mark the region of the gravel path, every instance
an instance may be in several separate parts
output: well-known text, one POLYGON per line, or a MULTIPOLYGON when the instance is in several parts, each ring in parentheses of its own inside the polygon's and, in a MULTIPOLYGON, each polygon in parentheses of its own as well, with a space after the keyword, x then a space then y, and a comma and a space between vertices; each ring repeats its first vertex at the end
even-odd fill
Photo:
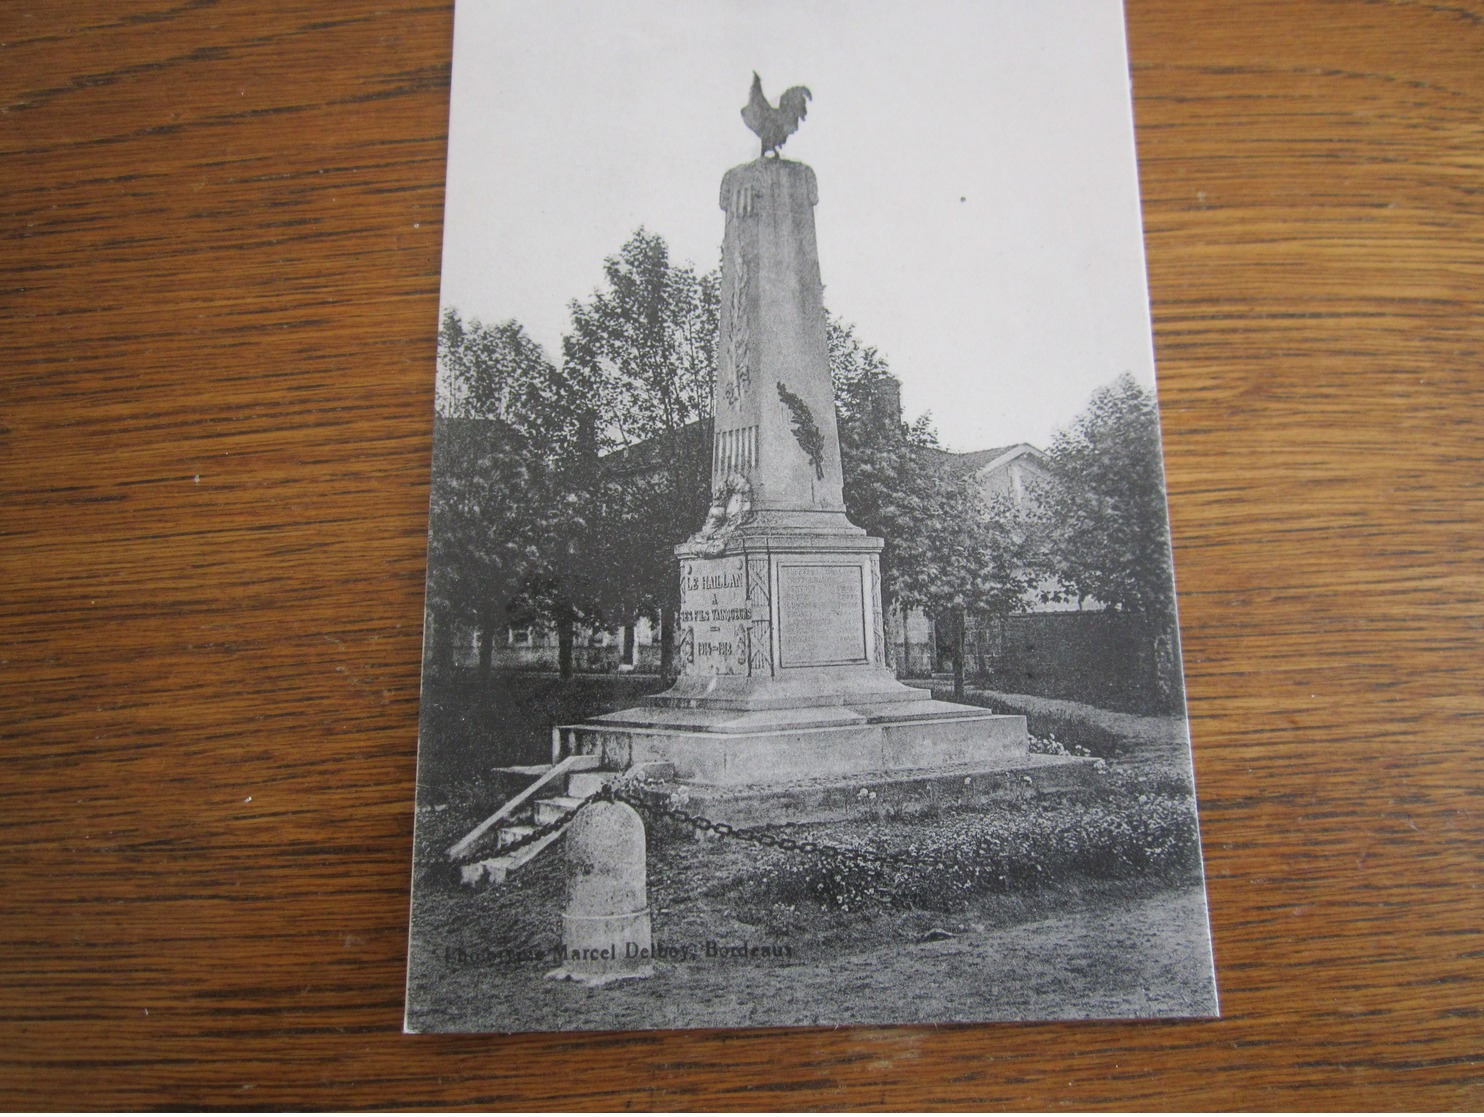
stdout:
MULTIPOLYGON (((660 964, 653 978, 593 989, 544 979, 547 964, 526 962, 449 966, 426 959, 416 999, 441 1006, 442 1011, 414 1014, 413 1027, 423 1030, 550 1030, 904 1023, 1212 1015, 1215 997, 1207 982, 1204 899, 1197 885, 1124 900, 1103 895, 1075 899, 1055 915, 1007 926, 974 921, 988 911, 955 917, 960 931, 931 941, 902 940, 909 922, 882 916, 870 924, 880 941, 828 943, 827 936, 794 943, 791 959, 706 958, 703 938, 688 936, 667 941, 695 948, 695 959, 660 964)), ((664 941, 664 918, 656 917, 656 936, 664 941)), ((774 941, 761 934, 752 944, 774 941)))

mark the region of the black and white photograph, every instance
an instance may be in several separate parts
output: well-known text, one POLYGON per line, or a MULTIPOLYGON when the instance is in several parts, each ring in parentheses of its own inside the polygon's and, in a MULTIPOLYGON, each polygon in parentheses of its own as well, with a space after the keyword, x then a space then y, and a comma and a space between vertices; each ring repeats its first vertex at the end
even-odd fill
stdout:
POLYGON ((1178 631, 1122 5, 1116 0, 883 2, 460 0, 456 7, 434 425, 406 1023, 408 1032, 510 1032, 1198 1017, 1218 1015, 1178 631))

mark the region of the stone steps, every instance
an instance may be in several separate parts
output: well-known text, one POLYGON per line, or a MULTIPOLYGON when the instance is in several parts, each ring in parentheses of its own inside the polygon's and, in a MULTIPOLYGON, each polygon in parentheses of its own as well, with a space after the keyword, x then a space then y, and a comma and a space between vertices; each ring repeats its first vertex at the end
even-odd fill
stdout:
POLYGON ((482 883, 503 883, 510 873, 532 860, 562 836, 564 828, 545 836, 541 839, 510 854, 495 856, 461 866, 461 880, 465 885, 476 886, 482 883))
POLYGON ((518 823, 500 827, 497 831, 497 848, 502 848, 530 835, 537 828, 533 825, 523 824, 518 823))
MULTIPOLYGON (((594 770, 595 757, 568 757, 566 775, 554 774, 554 765, 514 766, 498 769, 506 773, 532 777, 532 784, 512 804, 529 795, 531 788, 540 780, 550 778, 552 794, 524 799, 495 828, 493 834, 473 835, 480 845, 495 847, 493 856, 475 857, 460 864, 460 878, 465 885, 475 886, 486 883, 501 883, 514 871, 535 858, 565 833, 565 825, 535 841, 509 853, 499 851, 533 834, 537 829, 560 819, 603 788, 618 772, 594 770)), ((472 845, 466 838, 459 846, 472 845)))
POLYGON ((581 804, 584 797, 568 795, 536 800, 534 810, 534 821, 537 826, 543 826, 552 823, 581 804))

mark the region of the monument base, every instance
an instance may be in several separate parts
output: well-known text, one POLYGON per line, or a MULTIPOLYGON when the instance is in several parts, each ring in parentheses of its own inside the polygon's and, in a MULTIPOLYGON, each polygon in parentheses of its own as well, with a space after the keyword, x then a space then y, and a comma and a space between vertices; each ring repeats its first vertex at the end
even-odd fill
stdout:
POLYGON ((1012 767, 1027 756, 1026 719, 922 698, 874 705, 813 705, 768 709, 741 709, 652 705, 619 712, 563 729, 576 752, 600 757, 603 769, 625 770, 646 765, 667 765, 681 782, 721 786, 772 784, 815 778, 836 778, 963 767, 983 771, 1012 767))
POLYGON ((986 771, 979 763, 963 766, 792 781, 765 785, 714 785, 660 781, 647 784, 651 793, 682 795, 683 809, 715 821, 745 827, 783 823, 810 824, 868 819, 909 818, 925 808, 995 809, 1021 802, 1026 796, 1084 789, 1099 778, 1098 762, 1090 758, 1059 756, 1031 753, 1005 767, 986 771))
POLYGON ((929 691, 901 683, 887 666, 879 566, 880 541, 845 523, 818 531, 823 514, 792 514, 807 521, 785 532, 782 514, 763 513, 736 534, 677 547, 682 576, 678 652, 683 673, 669 690, 646 699, 642 705, 558 730, 559 750, 598 756, 603 769, 626 770, 645 765, 667 766, 682 782, 715 786, 757 785, 950 769, 998 770, 1022 763, 1029 752, 1025 719, 933 699, 929 691))

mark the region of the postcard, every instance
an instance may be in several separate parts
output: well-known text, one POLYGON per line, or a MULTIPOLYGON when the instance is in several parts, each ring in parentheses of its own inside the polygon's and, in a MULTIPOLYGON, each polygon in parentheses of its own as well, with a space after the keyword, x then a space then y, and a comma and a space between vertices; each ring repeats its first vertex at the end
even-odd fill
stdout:
POLYGON ((1172 571, 1123 16, 1118 1, 784 4, 769 0, 459 1, 456 13, 436 392, 406 1025, 408 1032, 508 1032, 1216 1016, 1217 1006, 1172 571))

